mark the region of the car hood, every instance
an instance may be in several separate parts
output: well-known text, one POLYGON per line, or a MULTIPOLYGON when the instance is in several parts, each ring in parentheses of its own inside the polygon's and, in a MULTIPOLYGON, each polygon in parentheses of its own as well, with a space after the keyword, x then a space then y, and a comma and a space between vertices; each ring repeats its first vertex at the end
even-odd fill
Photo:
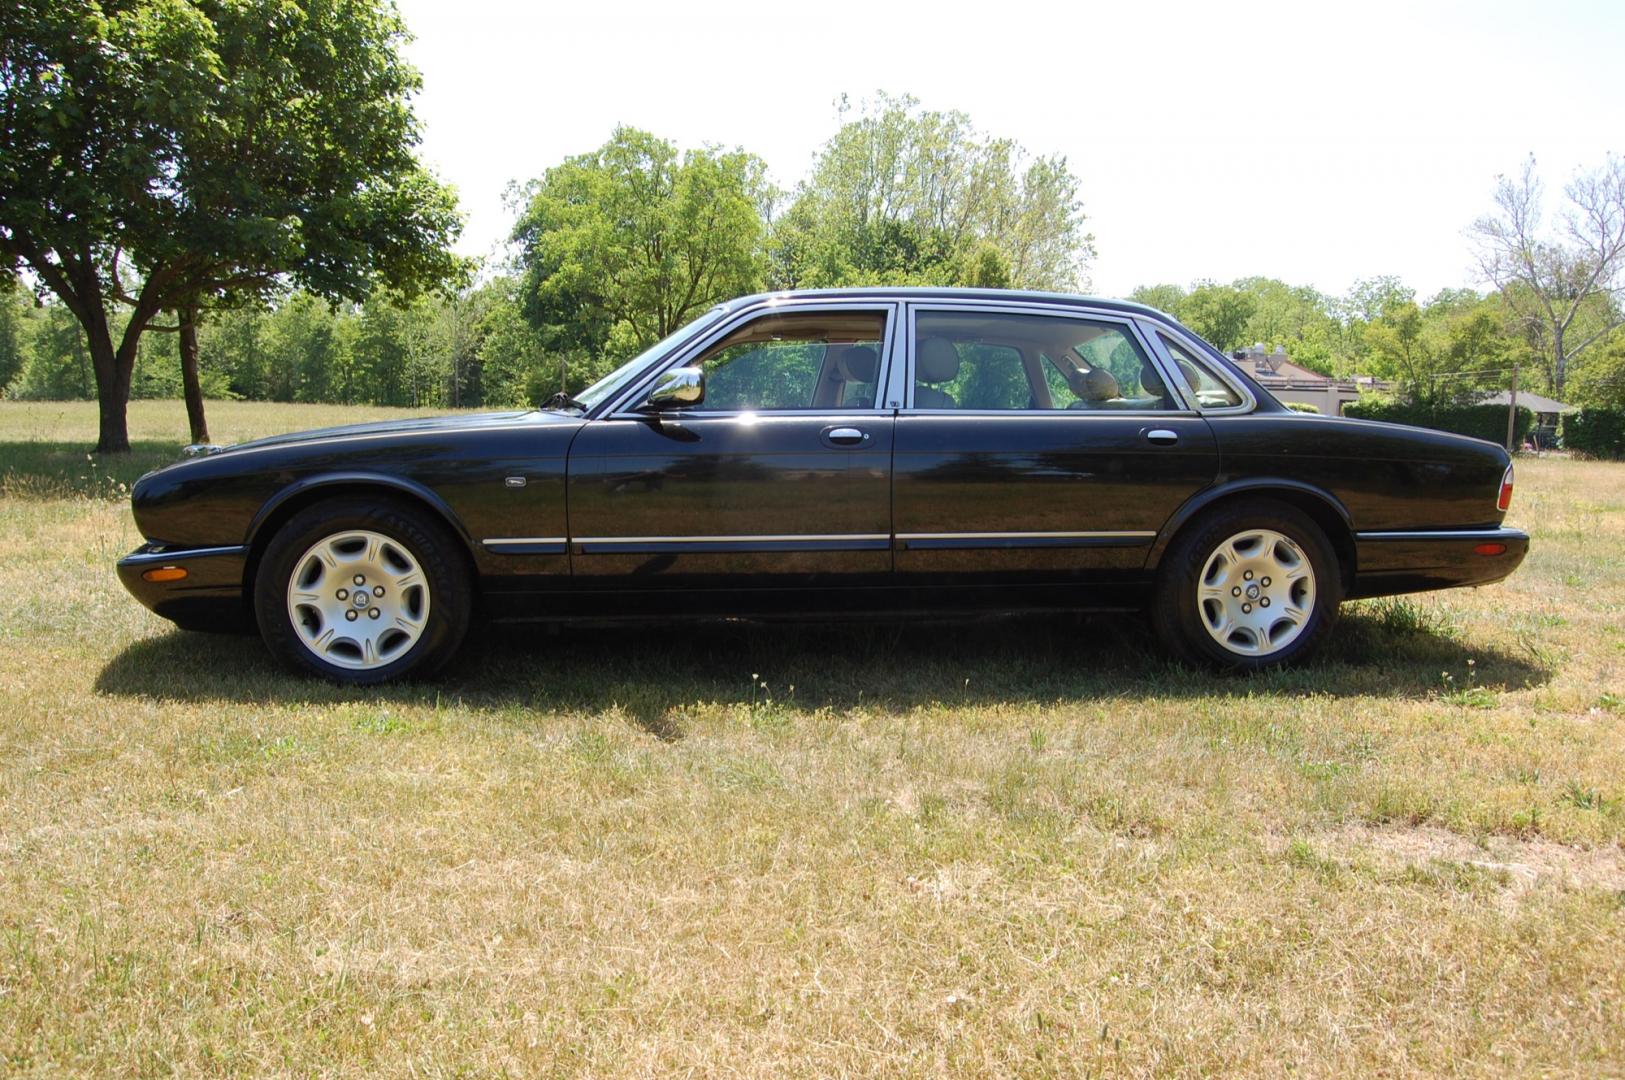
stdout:
POLYGON ((578 422, 578 417, 543 411, 510 411, 427 417, 365 423, 302 431, 266 437, 224 448, 220 453, 227 454, 247 449, 312 443, 341 438, 471 430, 524 423, 578 422))

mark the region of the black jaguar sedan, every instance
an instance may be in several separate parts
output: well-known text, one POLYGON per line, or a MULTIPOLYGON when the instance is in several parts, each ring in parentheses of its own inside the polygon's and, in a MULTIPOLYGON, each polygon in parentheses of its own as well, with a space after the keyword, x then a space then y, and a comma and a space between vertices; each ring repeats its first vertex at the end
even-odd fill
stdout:
POLYGON ((1529 537, 1501 524, 1512 494, 1513 465, 1498 445, 1434 431, 1292 412, 1178 321, 1144 306, 1072 296, 977 290, 860 289, 756 295, 720 305, 585 390, 533 411, 368 424, 275 437, 201 454, 143 477, 131 500, 145 544, 118 563, 121 580, 146 606, 188 630, 256 626, 271 650, 290 665, 344 682, 375 682, 433 670, 455 653, 472 621, 892 615, 1061 610, 1142 610, 1177 656, 1222 668, 1249 669, 1301 660, 1329 635, 1343 599, 1498 582, 1520 565, 1529 537))

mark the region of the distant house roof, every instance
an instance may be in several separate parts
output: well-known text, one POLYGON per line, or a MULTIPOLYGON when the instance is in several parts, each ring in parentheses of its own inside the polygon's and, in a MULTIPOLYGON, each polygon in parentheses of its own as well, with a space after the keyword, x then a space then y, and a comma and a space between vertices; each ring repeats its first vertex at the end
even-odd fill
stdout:
POLYGON ((1280 346, 1272 353, 1265 351, 1261 344, 1251 348, 1239 349, 1232 353, 1232 358, 1264 386, 1273 388, 1291 385, 1299 386, 1328 384, 1337 381, 1326 375, 1292 363, 1280 346))
MULTIPOLYGON (((1577 411, 1577 407, 1570 406, 1539 394, 1520 390, 1517 396, 1517 404, 1538 414, 1559 413, 1567 413, 1577 411)), ((1492 404, 1506 406, 1510 406, 1510 391, 1500 391, 1481 397, 1480 402, 1484 404, 1492 404)))

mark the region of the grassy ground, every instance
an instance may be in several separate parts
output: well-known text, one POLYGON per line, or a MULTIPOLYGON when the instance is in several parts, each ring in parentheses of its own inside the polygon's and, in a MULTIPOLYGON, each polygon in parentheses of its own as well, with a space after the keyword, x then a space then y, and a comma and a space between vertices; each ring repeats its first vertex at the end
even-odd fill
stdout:
MULTIPOLYGON (((85 468, 70 457, 94 432, 86 407, 0 405, 0 1063, 14 1074, 650 1075, 1199 1075, 1212 1073, 1621 1075, 1625 1052, 1625 467, 1554 460, 1522 461, 1513 520, 1536 538, 1528 563, 1504 586, 1349 607, 1331 652, 1307 670, 1227 681, 1168 667, 1133 621, 986 623, 961 627, 743 628, 481 638, 440 682, 348 692, 279 673, 254 640, 182 635, 122 594, 110 562, 137 541, 122 502, 105 494, 147 465, 85 468)), ((212 417, 222 439, 354 418, 359 411, 221 404, 212 417)), ((133 435, 157 457, 183 428, 177 405, 135 409, 133 435)))

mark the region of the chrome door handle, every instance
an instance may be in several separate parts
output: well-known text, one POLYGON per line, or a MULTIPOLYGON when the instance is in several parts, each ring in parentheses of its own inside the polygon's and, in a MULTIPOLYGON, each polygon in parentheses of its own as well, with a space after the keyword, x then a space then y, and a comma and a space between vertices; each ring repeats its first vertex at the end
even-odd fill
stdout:
POLYGON ((838 427, 830 430, 826 433, 826 438, 832 443, 840 445, 853 445, 862 443, 868 439, 868 435, 860 429, 849 427, 838 427))
POLYGON ((1178 436, 1176 432, 1166 429, 1153 429, 1146 432, 1146 440, 1157 445, 1175 445, 1178 441, 1178 436))

